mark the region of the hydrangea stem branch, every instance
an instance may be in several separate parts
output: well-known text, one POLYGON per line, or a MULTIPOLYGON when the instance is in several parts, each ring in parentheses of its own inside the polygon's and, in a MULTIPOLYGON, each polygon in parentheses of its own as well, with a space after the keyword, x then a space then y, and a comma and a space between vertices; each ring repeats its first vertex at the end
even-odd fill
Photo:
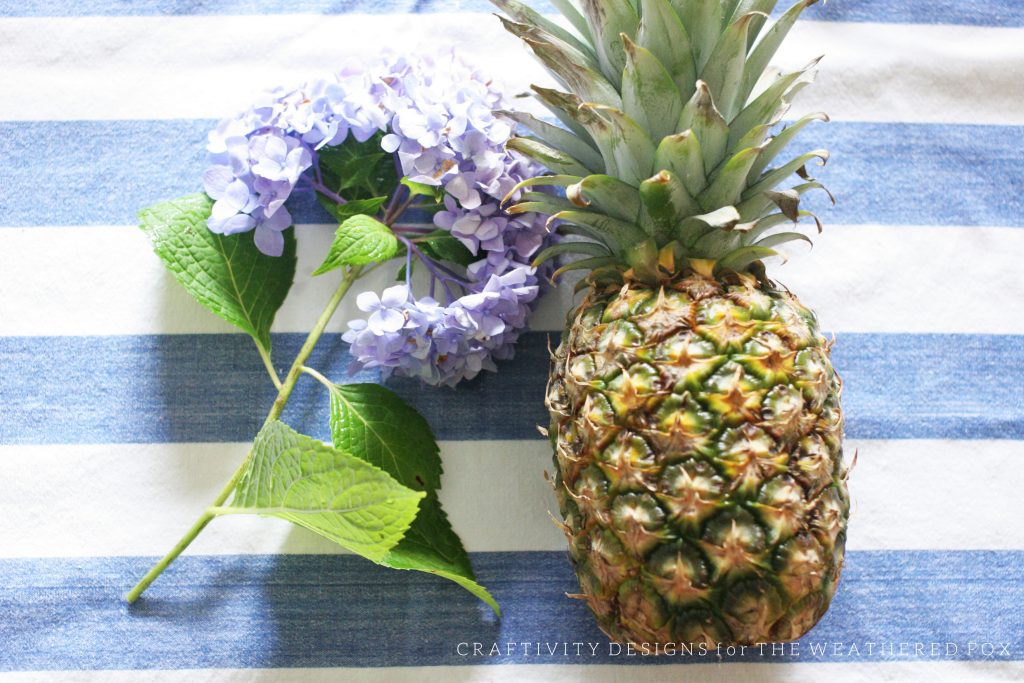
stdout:
MULTIPOLYGON (((265 424, 276 420, 281 416, 308 359, 341 301, 361 272, 361 268, 347 268, 339 285, 328 302, 298 353, 283 381, 278 388, 278 394, 268 413, 265 424)), ((228 499, 248 467, 252 457, 252 449, 211 504, 172 549, 158 561, 126 596, 128 604, 134 603, 149 586, 196 538, 213 519, 222 512, 221 508, 228 499)), ((272 371, 267 353, 265 360, 272 371)))
POLYGON ((334 390, 335 386, 329 379, 315 369, 305 366, 303 366, 300 370, 315 379, 322 384, 329 390, 334 390))
POLYGON ((400 233, 396 233, 396 237, 405 245, 410 254, 415 255, 424 265, 428 270, 431 276, 432 280, 440 281, 444 289, 449 301, 456 299, 448 283, 454 283, 461 287, 465 287, 465 281, 457 277, 455 273, 444 266, 427 257, 416 245, 413 241, 400 233))
POLYGON ((312 181, 312 188, 319 192, 339 205, 343 205, 347 204, 347 200, 331 190, 318 179, 312 181))
POLYGON ((281 380, 274 366, 269 353, 262 345, 257 344, 258 351, 272 381, 276 389, 280 390, 282 386, 281 380))

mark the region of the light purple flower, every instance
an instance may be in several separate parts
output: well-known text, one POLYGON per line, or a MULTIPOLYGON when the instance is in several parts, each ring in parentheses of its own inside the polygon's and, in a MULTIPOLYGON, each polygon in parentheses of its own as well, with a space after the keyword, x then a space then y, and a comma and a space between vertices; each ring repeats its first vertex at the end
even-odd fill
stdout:
POLYGON ((387 57, 364 68, 350 64, 334 75, 291 90, 280 88, 264 93, 249 109, 219 123, 209 136, 208 167, 203 177, 205 190, 215 202, 208 226, 217 233, 232 234, 253 230, 256 245, 264 254, 281 255, 284 243, 282 232, 293 223, 285 205, 304 174, 309 175, 319 149, 344 143, 350 136, 361 143, 381 131, 381 149, 394 154, 401 170, 410 180, 443 189, 445 207, 434 215, 434 224, 461 241, 477 259, 463 273, 451 273, 439 264, 424 263, 431 275, 431 296, 415 296, 409 282, 385 289, 380 295, 364 291, 356 301, 364 317, 350 321, 344 337, 359 368, 380 368, 384 373, 421 378, 428 383, 452 385, 495 367, 494 360, 510 357, 542 284, 529 261, 549 238, 542 218, 533 213, 513 217, 500 210, 500 201, 519 181, 538 174, 541 168, 506 151, 505 145, 514 128, 492 112, 509 106, 494 81, 450 52, 435 57, 387 57), (444 289, 440 302, 433 297, 437 289, 444 289))

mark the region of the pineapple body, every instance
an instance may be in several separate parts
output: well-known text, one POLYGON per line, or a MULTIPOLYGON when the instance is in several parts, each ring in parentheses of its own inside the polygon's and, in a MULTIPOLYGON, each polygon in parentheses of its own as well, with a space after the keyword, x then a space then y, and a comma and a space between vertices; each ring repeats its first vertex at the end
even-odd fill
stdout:
POLYGON ((567 329, 554 355, 547 397, 556 470, 555 487, 581 592, 605 633, 615 641, 641 643, 749 643, 794 640, 810 629, 827 610, 842 568, 849 503, 842 453, 841 383, 830 362, 828 341, 820 334, 814 314, 789 293, 746 273, 716 278, 692 272, 658 286, 636 283, 592 285, 569 319, 567 329))

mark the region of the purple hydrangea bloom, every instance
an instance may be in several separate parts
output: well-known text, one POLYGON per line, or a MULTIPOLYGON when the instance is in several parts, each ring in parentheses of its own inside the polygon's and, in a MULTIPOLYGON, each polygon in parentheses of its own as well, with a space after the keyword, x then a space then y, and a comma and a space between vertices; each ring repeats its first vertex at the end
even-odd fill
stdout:
POLYGON ((216 201, 208 225, 215 233, 230 234, 254 230, 257 247, 269 255, 281 255, 284 243, 281 231, 293 223, 284 205, 304 173, 314 166, 319 148, 341 144, 350 136, 361 142, 382 131, 382 149, 395 155, 403 174, 411 180, 443 189, 444 208, 435 214, 434 225, 453 234, 477 259, 461 275, 432 262, 415 248, 414 236, 394 229, 430 272, 431 296, 415 296, 408 281, 377 293, 362 293, 356 303, 366 317, 350 321, 345 336, 358 367, 380 368, 383 373, 422 378, 427 383, 452 385, 495 367, 494 360, 510 357, 542 283, 528 263, 549 237, 542 218, 534 213, 511 217, 500 209, 500 201, 519 181, 538 174, 542 169, 504 149, 513 125, 492 112, 508 106, 494 81, 449 52, 432 58, 387 57, 368 67, 347 67, 333 76, 291 90, 277 89, 265 94, 245 112, 221 122, 209 136, 209 167, 204 175, 205 190, 216 201), (433 299, 438 283, 445 292, 441 300, 433 299))

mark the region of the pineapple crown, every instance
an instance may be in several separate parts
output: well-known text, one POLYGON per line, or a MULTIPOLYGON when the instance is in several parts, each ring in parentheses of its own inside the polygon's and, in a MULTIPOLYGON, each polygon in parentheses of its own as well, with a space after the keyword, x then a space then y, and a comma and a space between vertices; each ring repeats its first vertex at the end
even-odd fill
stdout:
POLYGON ((551 0, 572 27, 564 27, 515 0, 492 0, 508 17, 499 17, 508 31, 521 38, 566 91, 532 86, 533 95, 564 125, 564 129, 522 112, 501 111, 532 134, 512 138, 507 146, 546 166, 553 174, 524 180, 505 198, 509 213, 540 212, 562 233, 583 236, 583 240, 564 241, 539 253, 535 265, 565 253, 586 256, 556 270, 591 270, 595 276, 660 281, 690 270, 706 273, 747 270, 763 276, 761 259, 778 253, 772 248, 788 241, 810 239, 802 232, 772 230, 810 215, 821 232, 820 220, 800 207, 800 196, 813 189, 828 190, 808 176, 806 163, 828 161, 827 150, 814 150, 772 167, 774 161, 802 128, 812 121, 828 121, 824 113, 811 113, 779 131, 777 127, 796 94, 813 79, 818 59, 789 74, 770 69, 767 65, 803 10, 818 0, 800 0, 770 26, 766 22, 777 0, 581 0, 579 8, 570 0, 551 0), (777 187, 795 173, 804 181, 784 190, 777 187), (564 187, 564 198, 531 188, 564 187))

